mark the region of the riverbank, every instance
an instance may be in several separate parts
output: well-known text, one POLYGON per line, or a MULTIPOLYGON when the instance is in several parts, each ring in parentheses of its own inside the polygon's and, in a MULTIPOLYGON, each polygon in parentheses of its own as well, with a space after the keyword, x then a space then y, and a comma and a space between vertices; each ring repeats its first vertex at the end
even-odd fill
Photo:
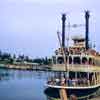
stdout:
POLYGON ((18 65, 20 64, 0 64, 0 68, 9 69, 23 70, 37 70, 46 71, 51 70, 50 66, 46 65, 34 65, 22 64, 18 65))

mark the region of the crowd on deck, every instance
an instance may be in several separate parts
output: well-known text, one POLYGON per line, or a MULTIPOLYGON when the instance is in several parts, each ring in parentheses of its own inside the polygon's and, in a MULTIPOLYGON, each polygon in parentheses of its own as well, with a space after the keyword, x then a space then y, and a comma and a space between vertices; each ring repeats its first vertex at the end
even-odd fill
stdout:
POLYGON ((61 77, 63 78, 58 79, 60 78, 51 78, 48 82, 47 84, 51 85, 62 86, 71 86, 75 87, 80 86, 88 86, 93 85, 93 81, 89 80, 91 79, 83 78, 76 78, 78 79, 74 78, 67 78, 61 77))

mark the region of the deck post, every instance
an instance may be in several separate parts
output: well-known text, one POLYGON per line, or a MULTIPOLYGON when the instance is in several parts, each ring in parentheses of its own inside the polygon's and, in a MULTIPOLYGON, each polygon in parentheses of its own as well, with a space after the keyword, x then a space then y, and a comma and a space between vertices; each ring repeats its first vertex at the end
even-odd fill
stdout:
POLYGON ((94 71, 94 85, 96 85, 96 76, 94 71))
POLYGON ((96 71, 96 85, 98 82, 98 73, 96 71))
POLYGON ((98 84, 98 72, 96 72, 96 84, 98 84))
POLYGON ((98 72, 98 80, 100 83, 100 72, 98 72))
POLYGON ((99 73, 95 72, 96 76, 96 84, 98 84, 98 74, 99 73))
POLYGON ((69 78, 69 70, 67 73, 67 78, 69 78))
POLYGON ((99 83, 100 81, 100 71, 99 73, 99 83))
POLYGON ((73 63, 74 65, 73 60, 73 55, 71 56, 72 58, 72 66, 73 68, 73 63))
POLYGON ((56 65, 57 63, 57 55, 56 57, 56 65))
POLYGON ((80 57, 81 63, 82 65, 82 53, 80 57))
POLYGON ((75 72, 75 81, 77 78, 77 72, 75 72))
POLYGON ((87 73, 88 77, 88 86, 90 86, 89 74, 89 72, 87 73))
MULTIPOLYGON (((77 72, 75 72, 75 80, 78 80, 77 77, 77 72)), ((77 86, 77 82, 75 81, 75 86, 77 86)))
POLYGON ((98 78, 98 84, 99 82, 99 73, 98 71, 97 80, 98 78))

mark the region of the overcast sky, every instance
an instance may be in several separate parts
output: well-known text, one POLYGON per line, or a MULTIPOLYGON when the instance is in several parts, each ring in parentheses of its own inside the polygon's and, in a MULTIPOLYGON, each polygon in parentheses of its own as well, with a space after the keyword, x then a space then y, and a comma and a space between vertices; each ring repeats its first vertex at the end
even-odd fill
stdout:
MULTIPOLYGON (((9 52, 13 54, 14 53, 19 54, 23 54, 28 55, 32 57, 39 57, 48 56, 52 55, 54 51, 59 45, 58 46, 58 41, 56 33, 57 30, 61 31, 61 15, 62 13, 66 13, 67 17, 66 24, 70 21, 71 25, 72 24, 76 23, 81 24, 79 23, 84 24, 84 10, 90 10, 90 16, 91 14, 90 21, 90 39, 92 42, 96 41, 96 49, 99 50, 100 50, 100 46, 99 39, 100 35, 99 34, 100 30, 99 26, 100 22, 99 23, 100 18, 99 9, 100 9, 99 4, 100 4, 99 0, 0 0, 0 49, 3 51, 9 52)), ((81 28, 74 29, 70 29, 70 35, 81 34, 81 32, 84 36, 84 27, 79 27, 81 28)), ((66 26, 66 34, 67 36, 67 31, 68 29, 66 26)))

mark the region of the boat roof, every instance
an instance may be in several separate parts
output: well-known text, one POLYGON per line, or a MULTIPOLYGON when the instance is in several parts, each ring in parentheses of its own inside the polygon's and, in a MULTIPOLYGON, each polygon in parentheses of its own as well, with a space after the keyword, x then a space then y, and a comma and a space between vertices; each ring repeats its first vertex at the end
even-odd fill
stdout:
POLYGON ((72 40, 85 40, 85 37, 81 35, 74 35, 76 36, 72 36, 72 40))

